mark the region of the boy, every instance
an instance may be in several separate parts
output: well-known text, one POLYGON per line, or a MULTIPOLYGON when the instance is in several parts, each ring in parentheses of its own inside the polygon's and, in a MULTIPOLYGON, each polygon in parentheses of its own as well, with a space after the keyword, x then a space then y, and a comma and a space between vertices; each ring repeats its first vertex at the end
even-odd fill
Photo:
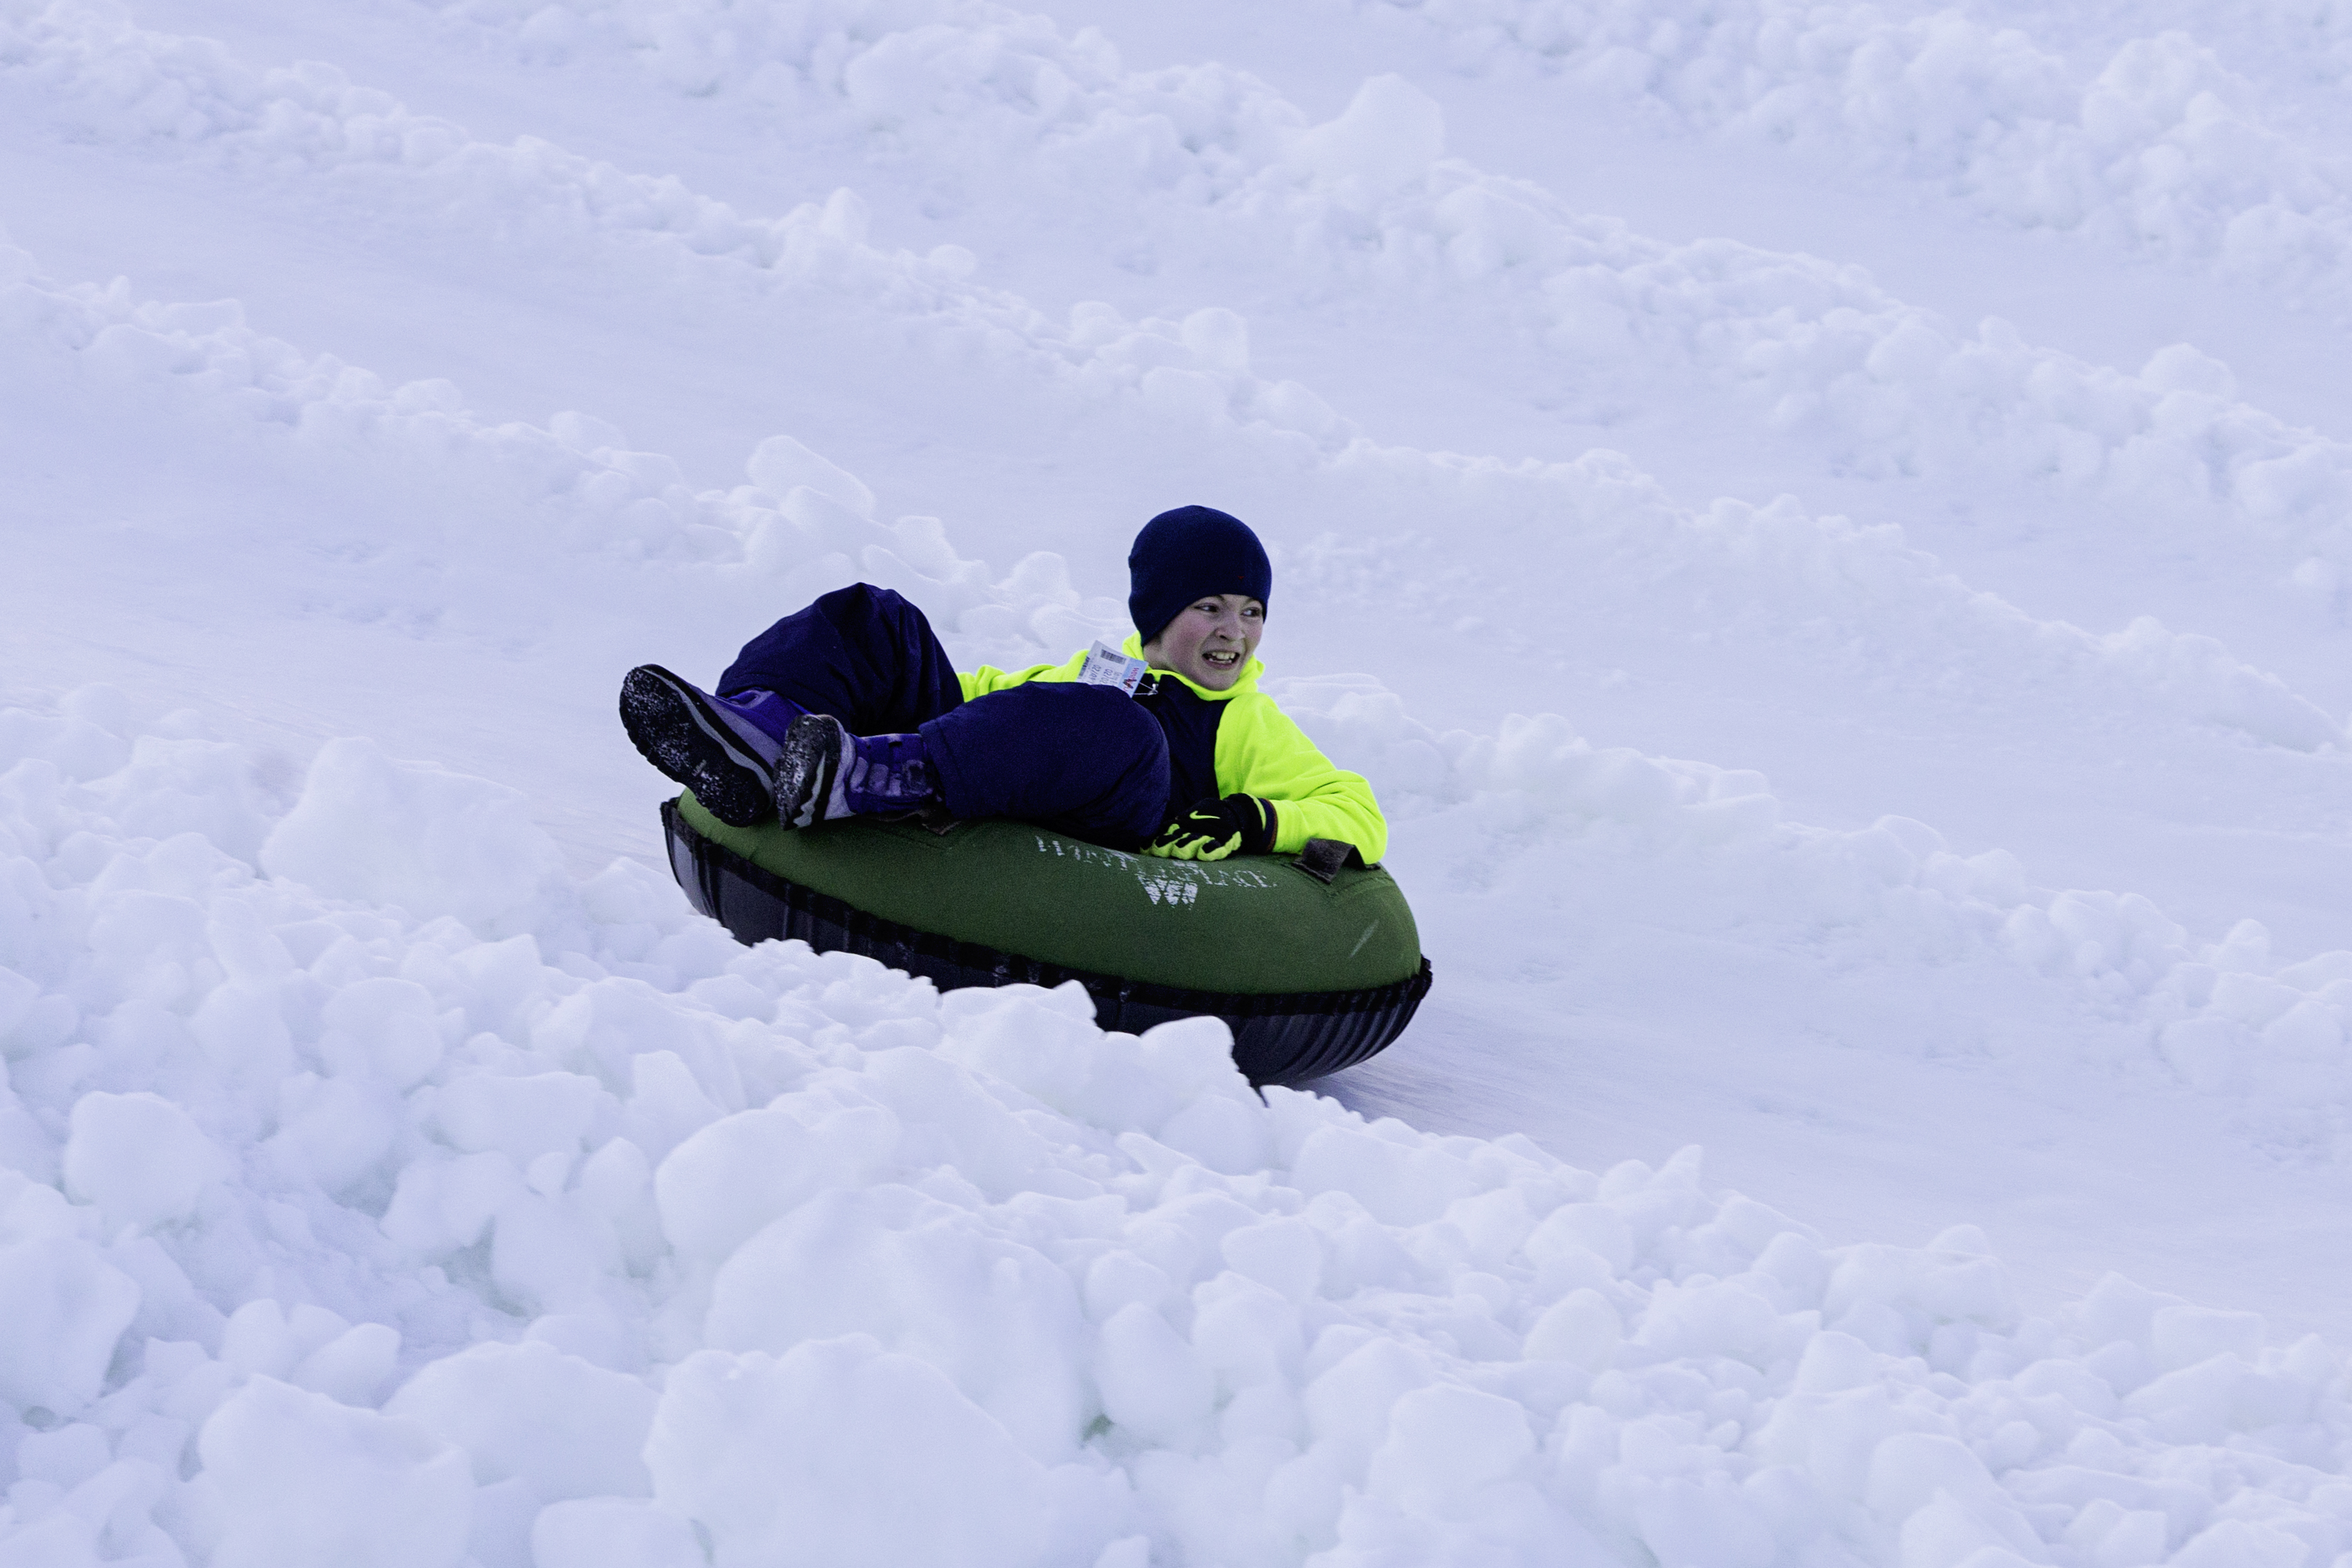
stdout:
POLYGON ((920 612, 895 593, 861 584, 826 595, 746 645, 712 695, 651 664, 630 671, 621 690, 621 717, 639 752, 724 822, 743 826, 774 818, 793 828, 848 816, 940 810, 956 818, 1024 818, 1108 847, 1195 860, 1300 850, 1311 837, 1347 842, 1370 864, 1385 854, 1386 823, 1365 779, 1334 766, 1256 685, 1271 564, 1253 531, 1223 511, 1195 505, 1160 514, 1139 533, 1129 556, 1131 634, 1123 649, 1152 670, 1134 686, 1082 683, 1086 652, 1063 664, 957 674, 920 612))

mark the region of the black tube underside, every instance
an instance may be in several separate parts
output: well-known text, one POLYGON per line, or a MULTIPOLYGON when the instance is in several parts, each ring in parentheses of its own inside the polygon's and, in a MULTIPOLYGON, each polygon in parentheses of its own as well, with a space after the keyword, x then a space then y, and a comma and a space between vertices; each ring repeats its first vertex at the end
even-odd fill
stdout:
POLYGON ((1254 1085, 1294 1085, 1356 1065, 1386 1047, 1406 1027, 1433 983, 1433 971, 1425 957, 1413 976, 1392 984, 1359 990, 1265 995, 1184 989, 1079 971, 929 932, 882 919, 765 870, 698 834, 667 801, 661 811, 673 871, 696 910, 719 921, 744 944, 772 939, 802 940, 819 952, 852 952, 929 980, 941 990, 1024 983, 1051 988, 1075 979, 1092 996, 1101 1028, 1136 1033, 1181 1017, 1209 1016, 1223 1018, 1234 1034, 1234 1061, 1254 1085))

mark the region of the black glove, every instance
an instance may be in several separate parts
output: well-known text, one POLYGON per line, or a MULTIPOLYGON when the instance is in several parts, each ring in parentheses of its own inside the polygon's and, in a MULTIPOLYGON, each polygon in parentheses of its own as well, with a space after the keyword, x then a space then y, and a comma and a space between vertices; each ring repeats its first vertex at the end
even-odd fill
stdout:
POLYGON ((1274 803, 1252 795, 1238 794, 1221 798, 1204 798, 1170 821, 1148 847, 1148 852, 1158 857, 1196 860, 1221 860, 1237 854, 1264 854, 1272 852, 1277 829, 1274 803))

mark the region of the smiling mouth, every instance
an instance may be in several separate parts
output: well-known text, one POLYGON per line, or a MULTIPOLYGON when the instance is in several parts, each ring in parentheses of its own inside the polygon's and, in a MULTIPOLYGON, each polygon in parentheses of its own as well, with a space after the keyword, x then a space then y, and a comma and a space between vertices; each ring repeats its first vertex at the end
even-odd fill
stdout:
POLYGON ((1238 665, 1241 656, 1237 650, 1204 651, 1202 658, 1205 662, 1217 668, 1229 668, 1238 665))

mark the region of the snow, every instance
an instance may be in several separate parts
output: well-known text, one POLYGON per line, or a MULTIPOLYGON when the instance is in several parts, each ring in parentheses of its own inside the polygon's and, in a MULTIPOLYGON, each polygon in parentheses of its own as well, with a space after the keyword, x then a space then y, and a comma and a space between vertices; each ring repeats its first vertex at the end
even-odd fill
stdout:
POLYGON ((93 1090, 74 1102, 60 1166, 68 1195, 96 1205, 109 1227, 143 1229, 192 1216, 205 1190, 227 1174, 226 1160, 184 1110, 156 1094, 142 1091, 120 1095, 93 1090))
POLYGON ((2344 398, 2352 14, 2324 4, 2093 7, 1313 0, 1302 6, 371 0, 296 16, 205 0, 0 0, 0 1568, 359 1562, 414 1568, 1471 1563, 2316 1568, 2352 1552, 2341 1132, 2351 1111, 2352 410, 2344 398), (738 943, 687 909, 658 849, 654 776, 612 720, 618 675, 648 658, 708 679, 772 616, 856 578, 908 593, 965 662, 1034 663, 1125 632, 1123 551, 1143 517, 1198 500, 1255 522, 1280 574, 1267 689, 1382 795, 1438 988, 1390 1053, 1304 1090, 1250 1091, 1213 1022, 1105 1035, 1076 988, 948 994, 862 960, 738 943))

